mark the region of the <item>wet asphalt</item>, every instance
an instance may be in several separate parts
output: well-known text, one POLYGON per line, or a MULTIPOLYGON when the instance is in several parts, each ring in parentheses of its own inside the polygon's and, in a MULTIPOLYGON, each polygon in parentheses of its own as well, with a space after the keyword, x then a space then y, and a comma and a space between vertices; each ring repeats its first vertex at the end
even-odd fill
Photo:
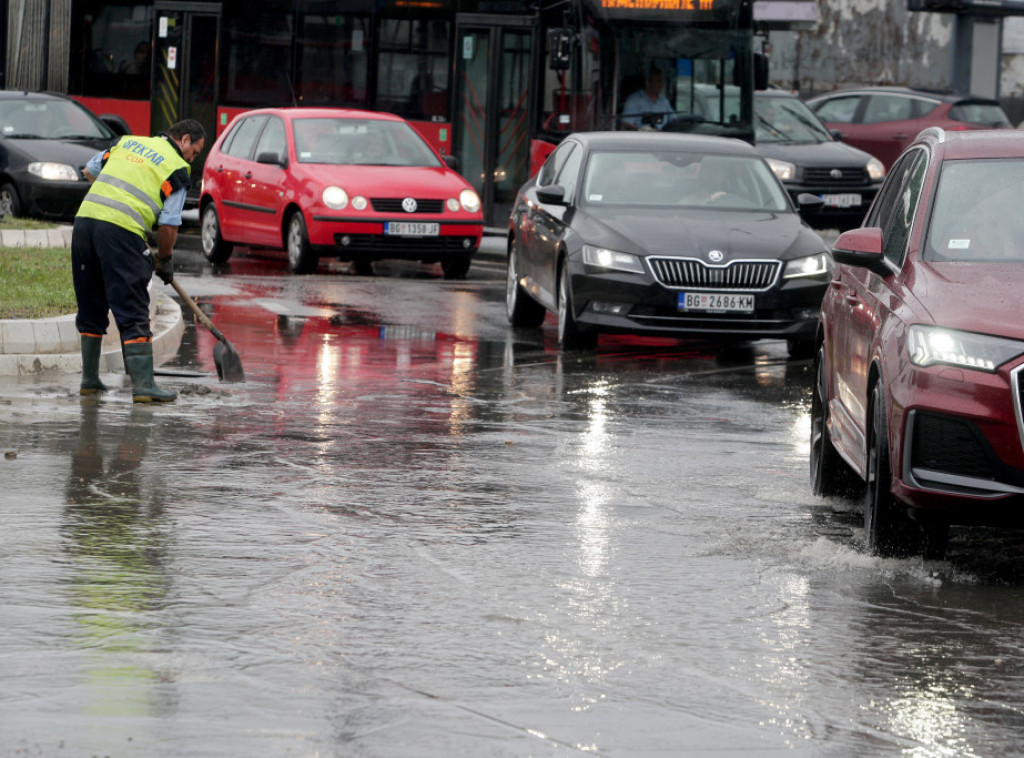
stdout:
POLYGON ((512 330, 505 323, 501 261, 480 258, 464 282, 444 282, 436 265, 382 263, 372 277, 326 262, 314 277, 291 277, 280 253, 242 251, 220 271, 182 250, 178 278, 238 350, 247 373, 244 385, 217 381, 211 335, 189 319, 179 356, 157 379, 181 394, 172 407, 134 406, 118 375, 106 376, 114 390, 93 403, 76 395, 77 377, 0 378, 0 533, 0 756, 571 756, 1017 756, 1024 722, 1021 538, 991 530, 955 530, 948 561, 882 560, 862 553, 859 502, 814 498, 807 482, 811 365, 788 359, 782 341, 729 347, 698 341, 603 338, 595 353, 561 353, 550 317, 542 330, 512 330))

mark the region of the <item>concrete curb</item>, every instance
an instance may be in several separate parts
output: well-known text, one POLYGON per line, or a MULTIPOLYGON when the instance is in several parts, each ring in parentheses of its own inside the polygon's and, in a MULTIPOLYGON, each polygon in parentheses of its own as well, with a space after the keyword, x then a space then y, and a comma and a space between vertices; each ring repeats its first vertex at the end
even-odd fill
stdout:
MULTIPOLYGON (((74 374, 81 372, 80 338, 75 323, 75 314, 47 319, 25 320, 0 320, 0 375, 21 376, 48 373, 74 374)), ((158 366, 176 356, 185 328, 183 314, 177 302, 150 283, 150 313, 153 338, 154 365, 158 366)), ((104 338, 100 364, 101 372, 111 373, 124 371, 119 334, 111 316, 110 330, 104 338)))
POLYGON ((36 230, 0 230, 0 247, 15 248, 70 248, 71 242, 72 226, 61 226, 56 229, 36 230))

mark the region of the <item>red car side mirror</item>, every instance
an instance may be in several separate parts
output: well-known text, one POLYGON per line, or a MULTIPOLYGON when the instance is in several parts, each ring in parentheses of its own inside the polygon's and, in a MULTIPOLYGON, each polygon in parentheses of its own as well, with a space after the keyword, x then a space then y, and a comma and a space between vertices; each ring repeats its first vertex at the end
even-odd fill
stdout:
POLYGON ((866 268, 884 277, 893 273, 886 263, 883 253, 883 240, 881 227, 863 227, 842 233, 833 245, 832 256, 835 262, 842 264, 866 268))

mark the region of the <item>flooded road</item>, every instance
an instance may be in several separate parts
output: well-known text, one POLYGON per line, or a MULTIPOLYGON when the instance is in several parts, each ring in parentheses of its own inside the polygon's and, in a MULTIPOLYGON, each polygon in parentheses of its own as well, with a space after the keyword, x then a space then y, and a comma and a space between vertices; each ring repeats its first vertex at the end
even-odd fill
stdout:
POLYGON ((1019 756, 1024 723, 1022 540, 982 530, 954 531, 948 562, 881 560, 862 554, 858 504, 812 497, 807 478, 810 365, 788 361, 782 341, 730 348, 662 340, 603 339, 596 354, 558 353, 551 320, 541 333, 506 328, 501 267, 478 266, 463 283, 411 266, 360 278, 332 271, 303 279, 244 259, 216 278, 200 266, 179 278, 240 352, 248 381, 235 386, 216 382, 211 335, 189 323, 175 375, 157 378, 182 396, 169 407, 133 406, 127 386, 89 403, 76 395, 78 378, 0 379, 2 505, 0 509, 0 756, 761 756, 1019 756))

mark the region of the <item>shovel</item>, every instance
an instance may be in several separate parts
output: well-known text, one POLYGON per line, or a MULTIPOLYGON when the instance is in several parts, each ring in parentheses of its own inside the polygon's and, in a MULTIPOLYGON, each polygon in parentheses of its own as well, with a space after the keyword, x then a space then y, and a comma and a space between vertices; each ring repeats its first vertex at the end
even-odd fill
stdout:
POLYGON ((170 283, 177 293, 193 312, 197 318, 218 340, 213 352, 217 373, 221 381, 231 383, 245 382, 244 373, 240 357, 228 340, 187 294, 175 278, 170 283))

